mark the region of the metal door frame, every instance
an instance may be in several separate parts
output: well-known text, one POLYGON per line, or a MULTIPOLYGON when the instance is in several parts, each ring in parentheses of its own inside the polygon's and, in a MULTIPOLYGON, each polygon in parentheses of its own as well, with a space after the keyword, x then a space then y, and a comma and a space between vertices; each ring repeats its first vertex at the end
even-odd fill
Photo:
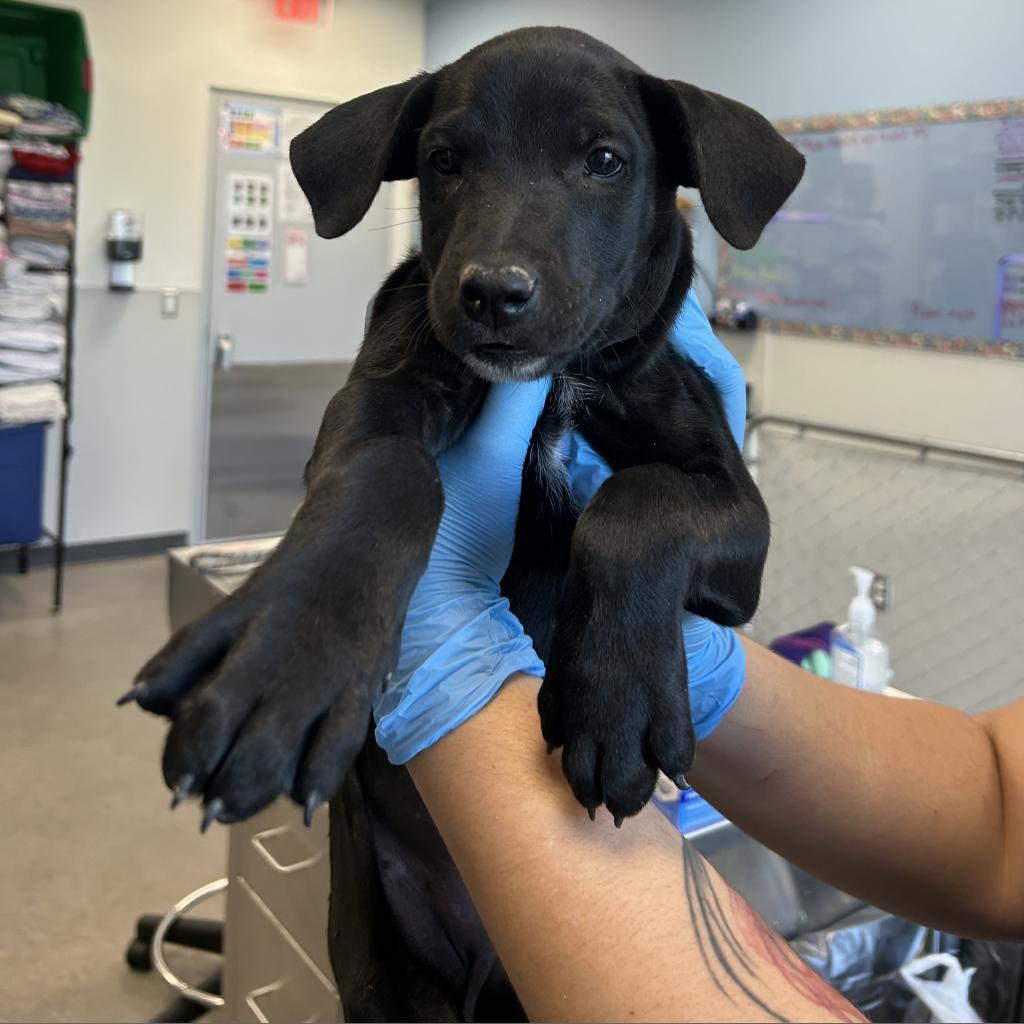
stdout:
POLYGON ((329 107, 336 105, 340 100, 307 95, 286 96, 211 84, 208 91, 209 104, 205 130, 206 155, 206 192, 203 237, 201 323, 199 344, 200 362, 197 385, 200 395, 198 406, 198 423, 194 424, 195 443, 198 449, 194 464, 192 515, 189 543, 195 544, 205 541, 210 450, 210 421, 212 406, 213 362, 212 318, 214 254, 212 250, 215 233, 215 219, 217 196, 217 156, 216 134, 219 102, 229 96, 250 97, 254 100, 282 106, 290 104, 319 104, 329 107))

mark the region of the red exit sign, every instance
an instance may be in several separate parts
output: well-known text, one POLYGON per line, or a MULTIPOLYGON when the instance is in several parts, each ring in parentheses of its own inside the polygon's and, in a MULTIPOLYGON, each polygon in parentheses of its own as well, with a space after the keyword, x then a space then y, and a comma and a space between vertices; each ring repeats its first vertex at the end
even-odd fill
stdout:
POLYGON ((283 21, 311 25, 319 25, 323 13, 321 0, 275 0, 275 17, 283 21))

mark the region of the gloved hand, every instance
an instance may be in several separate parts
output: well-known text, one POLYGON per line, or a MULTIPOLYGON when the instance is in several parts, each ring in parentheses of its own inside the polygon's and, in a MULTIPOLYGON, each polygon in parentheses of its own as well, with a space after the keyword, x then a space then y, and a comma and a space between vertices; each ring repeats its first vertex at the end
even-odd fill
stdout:
MULTIPOLYGON (((735 631, 688 613, 684 617, 683 632, 689 681, 689 699, 695 734, 699 742, 709 736, 740 693, 745 675, 745 655, 735 631)), ((742 448, 746 413, 745 381, 739 364, 715 336, 705 315, 691 289, 671 332, 670 339, 675 349, 703 369, 720 393, 730 429, 738 446, 742 448)), ((582 509, 611 473, 610 467, 578 433, 572 432, 569 441, 569 478, 571 491, 582 509)))
POLYGON ((543 676, 544 666, 498 588, 511 558, 527 447, 550 387, 550 379, 536 382, 491 384, 479 417, 459 442, 437 460, 445 492, 445 509, 428 565, 411 599, 403 630, 400 659, 387 687, 375 704, 376 738, 392 762, 401 765, 471 717, 492 699, 506 679, 516 671, 543 676))
MULTIPOLYGON (((542 677, 545 668, 498 588, 511 557, 524 458, 551 382, 542 382, 492 385, 478 419, 460 442, 438 459, 447 504, 427 569, 412 597, 404 626, 400 659, 387 688, 375 704, 376 738, 393 763, 404 763, 468 719, 490 701, 510 675, 518 671, 542 677)), ((745 668, 744 654, 733 631, 689 615, 684 624, 692 715, 698 740, 708 735, 740 692, 745 668)), ((691 291, 673 330, 672 344, 704 369, 720 390, 734 437, 741 442, 745 416, 745 385, 738 365, 716 338, 691 291)), ((611 471, 581 436, 573 433, 568 441, 570 484, 582 508, 611 471)))

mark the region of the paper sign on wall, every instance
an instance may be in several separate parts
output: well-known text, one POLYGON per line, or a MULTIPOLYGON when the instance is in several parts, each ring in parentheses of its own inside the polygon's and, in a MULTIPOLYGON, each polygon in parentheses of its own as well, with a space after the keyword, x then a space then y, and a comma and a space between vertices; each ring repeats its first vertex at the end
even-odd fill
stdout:
POLYGON ((289 147, 293 138, 311 125, 322 115, 320 111, 301 108, 285 108, 282 117, 282 152, 285 158, 278 167, 278 221, 283 222, 312 224, 313 220, 312 212, 304 194, 295 178, 288 160, 289 147))
POLYGON ((281 111, 277 108, 224 100, 220 105, 217 132, 221 151, 236 153, 249 153, 261 155, 279 155, 281 151, 281 138, 282 126, 281 111))
POLYGON ((286 232, 285 263, 285 283, 291 285, 306 285, 308 276, 308 234, 305 230, 297 228, 289 228, 286 232))
POLYGON ((228 197, 226 206, 229 232, 257 237, 271 237, 273 229, 273 216, 274 182, 270 174, 231 173, 228 177, 228 197))
POLYGON ((290 144, 294 137, 318 120, 324 112, 305 108, 285 108, 282 113, 282 146, 283 154, 287 156, 290 144))
POLYGON ((228 194, 226 206, 227 230, 225 257, 225 283, 227 291, 261 293, 268 291, 270 279, 269 274, 273 240, 273 217, 274 181, 272 175, 233 173, 228 176, 228 194))
POLYGON ((313 218, 310 206, 287 161, 282 161, 278 168, 278 199, 277 210, 279 222, 312 224, 313 218))

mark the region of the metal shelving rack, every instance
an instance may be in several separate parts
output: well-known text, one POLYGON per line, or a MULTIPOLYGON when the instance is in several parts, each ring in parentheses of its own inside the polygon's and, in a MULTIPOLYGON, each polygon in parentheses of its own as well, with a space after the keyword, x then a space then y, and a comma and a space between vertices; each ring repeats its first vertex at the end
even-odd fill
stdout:
POLYGON ((44 527, 39 542, 17 544, 18 572, 28 573, 31 551, 48 543, 53 547, 54 569, 53 612, 59 613, 63 607, 66 543, 68 468, 73 452, 71 441, 71 424, 73 412, 74 331, 75 295, 77 215, 79 139, 66 137, 28 136, 21 137, 16 134, 4 137, 12 142, 23 141, 46 141, 65 145, 73 152, 74 160, 71 179, 72 191, 72 217, 73 231, 68 262, 65 268, 29 268, 28 273, 36 274, 67 273, 68 287, 64 317, 64 355, 61 389, 67 412, 60 425, 58 485, 55 531, 44 527))
MULTIPOLYGON (((60 382, 67 413, 60 424, 56 524, 54 529, 44 528, 38 540, 30 544, 12 543, 17 551, 18 569, 27 573, 33 548, 52 545, 54 568, 53 611, 61 611, 64 598, 69 464, 73 453, 72 437, 74 364, 74 323, 76 303, 76 262, 78 191, 78 164, 83 140, 88 136, 93 86, 93 68, 84 19, 78 10, 24 0, 0 0, 0 42, 8 59, 0 63, 0 93, 32 96, 57 103, 77 116, 81 128, 73 133, 44 135, 16 129, 3 136, 13 142, 41 141, 64 145, 73 155, 70 177, 72 234, 67 265, 68 287, 64 318, 64 363, 60 382)), ((32 273, 53 273, 58 269, 30 268, 32 273)))

